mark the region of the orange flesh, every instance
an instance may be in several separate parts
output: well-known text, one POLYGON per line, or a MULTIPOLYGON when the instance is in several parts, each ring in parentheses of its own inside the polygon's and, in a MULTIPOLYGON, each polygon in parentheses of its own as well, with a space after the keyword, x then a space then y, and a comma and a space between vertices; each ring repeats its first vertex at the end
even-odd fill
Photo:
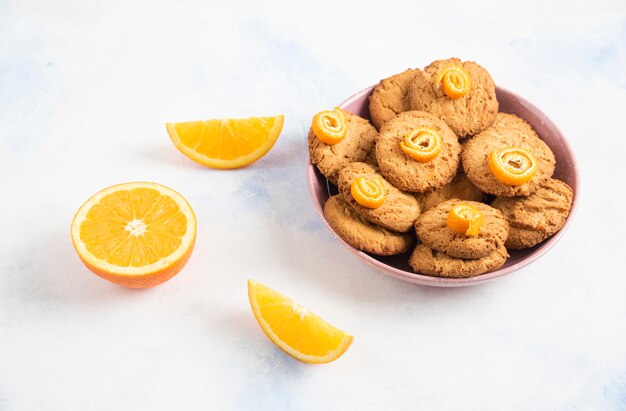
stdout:
POLYGON ((353 337, 333 326, 287 297, 261 284, 248 279, 248 293, 251 306, 256 319, 267 336, 280 348, 295 358, 308 363, 324 363, 332 361, 339 357, 345 352, 352 342, 353 337))
POLYGON ((313 118, 311 127, 314 133, 318 138, 321 141, 327 144, 333 145, 338 143, 344 139, 347 132, 347 128, 345 116, 341 109, 336 109, 332 111, 323 111, 316 114, 313 118))
POLYGON ((441 138, 435 130, 427 128, 417 128, 408 133, 400 144, 401 149, 406 155, 419 162, 427 162, 432 160, 438 156, 442 147, 442 143, 441 138))
POLYGON ((80 227, 80 237, 88 251, 96 257, 116 266, 133 266, 138 267, 151 264, 169 255, 178 248, 187 228, 187 219, 178 206, 170 197, 162 195, 156 190, 144 188, 118 191, 108 195, 90 209, 80 227))
POLYGON ((455 232, 469 236, 475 236, 479 234, 484 222, 484 218, 481 212, 476 208, 466 204, 457 204, 450 210, 447 221, 448 227, 455 232))
POLYGON ((457 99, 462 97, 471 91, 471 77, 465 68, 459 65, 455 65, 446 67, 440 70, 436 78, 435 82, 438 87, 441 84, 445 95, 452 99, 457 99))
POLYGON ((285 116, 279 115, 272 117, 253 117, 242 119, 213 119, 202 121, 183 122, 166 124, 168 133, 173 142, 179 150, 193 160, 208 167, 225 169, 242 167, 251 163, 265 155, 273 146, 281 132, 285 116))
POLYGON ((381 206, 385 199, 386 195, 383 184, 380 180, 363 177, 357 177, 351 185, 351 193, 354 199, 361 205, 368 208, 377 208, 381 206))
POLYGON ((506 147, 491 152, 489 156, 489 169, 497 180, 508 185, 521 185, 530 181, 536 174, 538 167, 537 161, 533 154, 523 148, 515 147, 506 147))

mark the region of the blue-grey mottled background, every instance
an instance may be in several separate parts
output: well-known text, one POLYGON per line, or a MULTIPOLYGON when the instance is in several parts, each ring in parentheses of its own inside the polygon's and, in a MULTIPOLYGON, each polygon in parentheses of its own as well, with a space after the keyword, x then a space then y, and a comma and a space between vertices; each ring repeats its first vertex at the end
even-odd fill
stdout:
POLYGON ((348 409, 455 410, 626 410, 626 243, 625 192, 626 142, 626 4, 623 0, 583 2, 530 0, 517 2, 450 0, 444 2, 384 1, 367 2, 229 1, 0 1, 0 410, 74 410, 205 409, 248 410, 348 409), (465 289, 432 289, 404 283, 376 272, 348 253, 322 226, 305 187, 306 133, 312 114, 391 74, 451 55, 476 60, 489 70, 497 83, 518 93, 545 110, 570 139, 581 165, 580 209, 567 235, 548 255, 518 273, 483 286, 465 289), (78 261, 69 239, 70 220, 81 203, 104 186, 135 180, 159 181, 185 194, 196 211, 200 228, 195 253, 183 272, 168 283, 146 291, 126 290, 91 275, 78 261), (260 331, 249 310, 245 286, 249 276, 278 289, 354 335, 356 341, 343 358, 324 367, 299 364, 273 346, 260 331), (164 122, 227 116, 271 115, 285 113, 285 129, 274 149, 255 165, 236 171, 213 171, 194 164, 173 147, 164 130, 164 122))

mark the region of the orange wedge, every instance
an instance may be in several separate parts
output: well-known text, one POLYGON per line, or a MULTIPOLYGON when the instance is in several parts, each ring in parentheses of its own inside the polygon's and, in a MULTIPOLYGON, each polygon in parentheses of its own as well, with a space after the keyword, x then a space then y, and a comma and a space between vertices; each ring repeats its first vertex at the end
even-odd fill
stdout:
POLYGON ((89 270, 101 277, 118 284, 133 288, 145 288, 157 285, 170 279, 180 271, 188 260, 192 252, 196 236, 196 218, 188 202, 180 194, 169 188, 155 183, 136 182, 116 185, 103 190, 93 196, 80 207, 71 224, 71 236, 73 244, 80 258, 89 270))
POLYGON ((272 117, 252 117, 244 119, 214 119, 203 121, 198 121, 174 123, 166 123, 166 129, 171 139, 177 148, 189 158, 201 164, 211 168, 228 169, 243 167, 257 160, 266 154, 274 145, 282 130, 284 119, 283 114, 272 117))
POLYGON ((248 295, 251 306, 257 321, 268 338, 284 351, 298 360, 308 363, 328 363, 342 356, 353 341, 353 337, 331 325, 295 302, 266 286, 248 279, 248 295))

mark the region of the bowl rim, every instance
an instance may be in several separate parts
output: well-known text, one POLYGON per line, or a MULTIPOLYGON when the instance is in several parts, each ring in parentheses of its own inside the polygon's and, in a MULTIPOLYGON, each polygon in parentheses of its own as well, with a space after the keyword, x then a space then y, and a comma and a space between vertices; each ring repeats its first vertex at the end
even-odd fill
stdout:
MULTIPOLYGON (((317 200, 317 196, 314 188, 317 184, 316 167, 312 164, 309 156, 307 166, 307 183, 310 196, 321 219, 331 233, 349 250, 371 266, 385 274, 404 281, 422 285, 442 287, 455 287, 482 284, 515 272, 532 263, 547 253, 562 237, 569 227, 577 211, 580 196, 579 189, 580 181, 579 166, 573 149, 561 129, 539 108, 524 98, 504 87, 496 86, 496 93, 501 94, 508 94, 534 113, 543 123, 548 124, 555 130, 571 159, 575 183, 572 187, 574 195, 570 212, 562 228, 556 234, 531 249, 530 253, 517 263, 495 271, 468 278, 440 277, 431 276, 405 271, 386 264, 346 243, 341 237, 336 234, 325 218, 322 205, 317 200)), ((341 102, 337 107, 344 108, 354 101, 370 95, 376 85, 372 85, 352 95, 341 102)))

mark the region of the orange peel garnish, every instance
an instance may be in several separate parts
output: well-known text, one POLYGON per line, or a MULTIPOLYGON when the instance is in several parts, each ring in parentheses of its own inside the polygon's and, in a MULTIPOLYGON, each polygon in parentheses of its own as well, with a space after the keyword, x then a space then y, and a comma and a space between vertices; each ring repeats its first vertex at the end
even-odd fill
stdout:
POLYGON ((347 132, 347 128, 345 116, 342 110, 336 107, 334 110, 321 111, 314 116, 311 125, 313 131, 320 141, 332 145, 337 144, 345 138, 347 132))
POLYGON ((464 67, 460 65, 451 65, 440 69, 436 77, 435 84, 436 88, 441 84, 445 95, 452 99, 457 99, 462 97, 468 93, 471 89, 472 84, 470 75, 464 67))
POLYGON ((498 181, 508 185, 521 185, 530 181, 535 175, 538 168, 538 164, 536 159, 532 153, 525 149, 513 146, 494 150, 490 153, 488 163, 490 171, 498 181))
POLYGON ((400 143, 400 148, 406 155, 419 162, 427 162, 432 160, 437 157, 441 150, 442 142, 438 132, 435 130, 423 127, 415 129, 408 133, 400 143))
POLYGON ((375 179, 364 177, 358 177, 351 183, 351 194, 355 201, 361 205, 368 208, 377 208, 382 205, 386 197, 386 193, 383 185, 380 179, 375 179))
POLYGON ((455 232, 469 236, 476 236, 479 234, 484 222, 484 218, 481 212, 475 207, 465 204, 456 204, 450 211, 448 215, 447 222, 448 227, 455 232))

